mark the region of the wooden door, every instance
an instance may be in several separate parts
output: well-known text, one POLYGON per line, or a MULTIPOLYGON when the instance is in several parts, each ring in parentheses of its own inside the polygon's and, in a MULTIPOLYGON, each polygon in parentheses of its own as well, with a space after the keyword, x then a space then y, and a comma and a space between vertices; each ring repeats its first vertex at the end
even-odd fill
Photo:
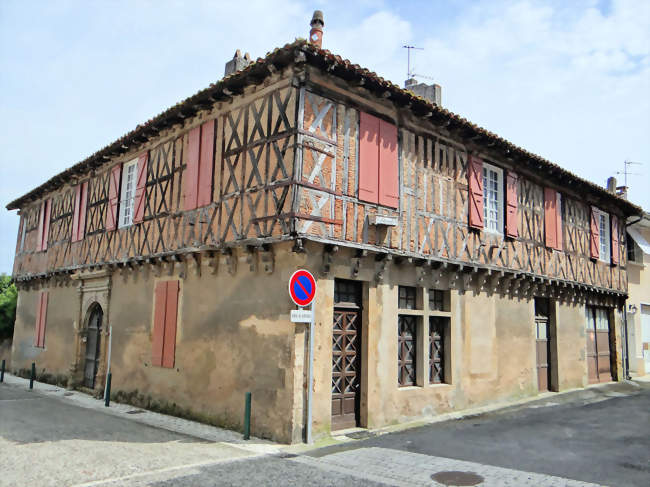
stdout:
POLYGON ((536 354, 537 364, 538 386, 539 391, 549 391, 549 386, 550 369, 549 364, 549 343, 549 322, 548 317, 540 316, 536 316, 535 322, 536 330, 536 354))
POLYGON ((96 375, 98 370, 100 350, 102 321, 103 313, 100 306, 95 306, 91 313, 88 324, 86 342, 86 350, 84 372, 84 385, 89 388, 94 388, 96 375))
POLYGON ((586 318, 587 316, 587 349, 588 377, 590 383, 603 382, 607 382, 612 380, 611 362, 609 312, 606 308, 591 307, 587 307, 586 318))
POLYGON ((335 280, 335 301, 333 317, 332 366, 332 430, 360 426, 360 399, 361 359, 361 284, 353 281, 335 280))

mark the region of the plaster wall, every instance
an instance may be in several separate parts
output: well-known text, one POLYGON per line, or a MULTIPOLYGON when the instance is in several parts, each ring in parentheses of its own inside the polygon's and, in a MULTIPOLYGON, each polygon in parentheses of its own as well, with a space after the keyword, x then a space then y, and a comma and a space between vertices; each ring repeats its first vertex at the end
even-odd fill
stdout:
POLYGON ((78 293, 76 287, 72 285, 60 287, 45 287, 41 289, 19 290, 18 295, 16 318, 12 348, 12 370, 29 369, 34 361, 36 365, 37 374, 48 373, 52 374, 67 375, 70 367, 74 360, 74 336, 76 313, 77 307, 73 305, 78 302, 78 293), (34 347, 37 308, 41 291, 49 291, 44 348, 34 347))
MULTIPOLYGON (((650 266, 650 255, 646 254, 642 254, 642 262, 628 262, 627 266, 628 278, 628 290, 629 296, 626 305, 628 306, 633 305, 637 308, 635 313, 627 312, 628 330, 628 338, 630 369, 632 375, 642 376, 646 374, 650 374, 650 369, 645 365, 644 354, 650 354, 650 342, 645 346, 647 349, 644 353, 644 347, 642 328, 642 317, 641 312, 643 303, 650 307, 650 272, 647 267, 650 266)), ((650 240, 650 229, 642 229, 638 229, 646 238, 650 240)))

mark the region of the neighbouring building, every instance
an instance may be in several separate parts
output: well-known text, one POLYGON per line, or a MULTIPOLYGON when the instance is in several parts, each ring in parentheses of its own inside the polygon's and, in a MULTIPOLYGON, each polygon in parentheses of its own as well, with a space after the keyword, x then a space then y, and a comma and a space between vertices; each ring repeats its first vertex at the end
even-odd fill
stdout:
POLYGON ((308 268, 316 277, 313 418, 314 436, 350 426, 376 427, 466 408, 622 378, 623 309, 628 288, 625 222, 641 209, 441 107, 440 87, 428 90, 436 99, 423 98, 321 48, 324 21, 315 14, 309 41, 297 40, 253 61, 238 52, 222 80, 191 96, 6 206, 19 211, 20 223, 13 277, 20 290, 11 364, 16 371, 36 362, 38 371, 68 377, 70 385, 102 391, 106 379, 107 331, 112 327, 113 392, 236 429, 242 424, 245 392, 253 392, 252 434, 287 442, 302 442, 306 425, 307 349, 306 325, 291 323, 287 279, 298 268, 308 268))
POLYGON ((628 223, 627 232, 627 264, 629 295, 626 312, 628 335, 628 350, 629 370, 631 375, 638 376, 650 374, 650 271, 648 267, 650 263, 650 213, 645 212, 641 217, 632 217, 628 223))

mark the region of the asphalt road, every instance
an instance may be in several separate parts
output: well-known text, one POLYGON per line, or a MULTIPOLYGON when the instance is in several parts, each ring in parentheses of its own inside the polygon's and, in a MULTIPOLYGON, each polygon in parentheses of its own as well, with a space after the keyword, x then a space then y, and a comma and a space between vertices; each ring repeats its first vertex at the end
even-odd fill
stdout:
MULTIPOLYGON (((650 383, 633 384, 621 383, 592 388, 565 395, 555 396, 521 406, 482 415, 440 423, 367 439, 354 444, 354 448, 377 447, 469 461, 530 472, 534 472, 618 487, 650 485, 650 383)), ((327 448, 311 453, 315 456, 332 454, 341 448, 327 448)))

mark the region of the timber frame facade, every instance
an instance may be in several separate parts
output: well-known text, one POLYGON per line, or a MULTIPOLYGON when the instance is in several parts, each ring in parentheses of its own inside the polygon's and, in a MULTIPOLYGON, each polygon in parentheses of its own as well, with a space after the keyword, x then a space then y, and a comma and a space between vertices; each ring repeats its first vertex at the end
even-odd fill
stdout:
MULTIPOLYGON (((563 313, 561 306, 579 310, 570 315, 582 317, 578 334, 584 371, 578 378, 562 380, 560 329, 554 329, 556 371, 548 382, 553 389, 585 385, 593 376, 584 324, 585 306, 607 310, 611 326, 611 377, 620 377, 620 311, 627 293, 625 226, 618 223, 641 211, 636 206, 343 59, 300 40, 279 49, 173 107, 7 206, 19 210, 20 224, 13 275, 20 292, 14 365, 40 360, 78 385, 83 382, 89 315, 96 302, 102 307, 104 324, 94 383, 99 390, 104 383, 107 323, 129 328, 113 306, 142 305, 145 333, 122 347, 138 357, 148 355, 159 322, 150 303, 171 297, 153 284, 173 280, 179 331, 173 337, 176 355, 192 334, 181 329, 189 325, 193 286, 205 287, 216 293, 232 284, 240 294, 231 298, 246 307, 244 278, 285 289, 287 274, 304 264, 315 273, 326 294, 317 304, 321 339, 332 341, 332 309, 351 323, 350 309, 364 309, 358 344, 363 342, 364 358, 355 365, 361 375, 347 385, 360 391, 354 424, 372 426, 490 401, 490 394, 464 399, 465 373, 479 381, 481 368, 463 361, 459 352, 465 331, 444 331, 471 316, 471 297, 527 306, 534 315, 534 299, 552 300, 551 321, 563 313), (372 355, 387 352, 386 368, 395 368, 391 356, 397 352, 401 364, 412 363, 412 387, 422 386, 435 371, 439 388, 454 384, 454 392, 419 393, 394 411, 372 395, 370 372, 372 355), (364 120, 395 130, 395 147, 384 147, 397 172, 384 180, 394 187, 359 197, 368 177, 364 120), (500 175, 500 229, 488 231, 483 205, 483 169, 492 167, 500 175), (67 336, 54 351, 38 340, 32 351, 26 330, 34 326, 45 333, 45 312, 50 322, 58 315, 67 336), (373 320, 395 327, 397 314, 415 325, 400 325, 400 352, 385 344, 383 335, 373 342, 373 320), (131 223, 121 210, 126 164, 137 159, 131 223), (364 282, 354 303, 334 300, 346 280, 364 282), (133 289, 151 287, 139 302, 116 302, 119 287, 133 289), (414 288, 419 305, 406 309, 397 303, 398 286, 414 288), (608 241, 598 234, 595 210, 607 216, 608 241), (434 306, 434 290, 445 292, 446 306, 434 306), (37 317, 27 309, 40 291, 37 317), (608 260, 598 247, 602 240, 610 253, 608 260), (431 334, 430 352, 425 351, 423 339, 431 334), (60 297, 59 309, 50 313, 56 295, 60 297), (409 343, 421 351, 408 358, 409 343), (46 358, 47 354, 65 354, 60 360, 46 358), (444 358, 432 359, 445 347, 444 358)), ((277 291, 249 306, 273 326, 272 339, 255 338, 254 345, 281 349, 282 379, 261 376, 220 392, 237 398, 215 403, 207 396, 197 412, 213 422, 238 427, 240 394, 252 388, 279 410, 277 414, 260 414, 254 433, 286 441, 299 441, 303 431, 304 331, 288 323, 288 300, 277 291), (268 303, 278 299, 286 311, 268 303)), ((317 357, 316 431, 330 431, 334 422, 328 413, 333 351, 317 357)), ((139 371, 129 390, 148 390, 151 396, 190 406, 194 388, 186 387, 186 401, 160 385, 166 380, 139 371)), ((161 320, 160 365, 168 359, 168 317, 161 320)), ((244 326, 224 307, 223 319, 244 326)), ((113 387, 120 388, 118 354, 113 387)), ((192 372, 182 380, 199 381, 192 372)), ((213 299, 205 294, 197 306, 213 299)), ((270 365, 251 359, 257 368, 270 365)), ((248 346, 234 341, 233 350, 248 346)), ((205 330, 201 340, 213 340, 205 330)), ((156 364, 140 359, 150 369, 156 364)))

